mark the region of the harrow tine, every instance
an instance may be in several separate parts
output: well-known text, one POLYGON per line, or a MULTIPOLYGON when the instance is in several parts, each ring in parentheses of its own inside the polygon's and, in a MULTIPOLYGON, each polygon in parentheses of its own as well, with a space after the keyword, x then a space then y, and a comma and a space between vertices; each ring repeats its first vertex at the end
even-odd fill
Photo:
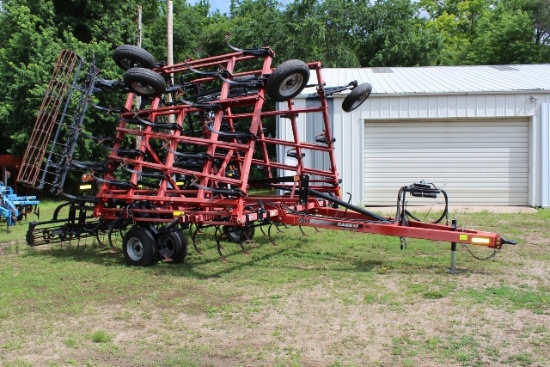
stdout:
POLYGON ((259 225, 260 230, 264 236, 268 236, 267 235, 263 228, 264 226, 265 225, 261 225, 260 227, 259 225))
POLYGON ((243 242, 242 241, 238 243, 242 250, 243 254, 249 255, 250 253, 244 246, 243 242))
POLYGON ((122 232, 126 229, 127 225, 122 218, 119 218, 112 223, 108 225, 108 239, 110 247, 115 248, 113 241, 113 236, 112 238, 113 233, 117 233, 114 231, 118 231, 118 235, 119 235, 121 240, 124 236, 124 232, 122 232))
POLYGON ((244 230, 244 235, 246 239, 247 244, 248 243, 252 243, 253 241, 253 240, 252 236, 248 235, 250 234, 248 233, 245 231, 244 230))
POLYGON ((273 246, 278 246, 274 239, 273 238, 271 234, 271 230, 273 226, 274 225, 275 225, 277 230, 281 233, 283 232, 279 230, 277 225, 275 223, 271 223, 268 229, 268 237, 273 246))
POLYGON ((114 227, 113 227, 109 229, 108 235, 108 239, 110 247, 114 248, 113 242, 112 235, 114 231, 114 227))
POLYGON ((109 247, 116 247, 113 244, 113 231, 116 229, 112 228, 109 228, 109 232, 107 232, 107 241, 109 241, 109 247))
POLYGON ((106 248, 106 246, 100 238, 100 231, 101 230, 97 229, 95 231, 95 236, 99 246, 103 248, 106 248))
MULTIPOLYGON (((311 233, 309 234, 307 233, 303 226, 298 226, 301 232, 304 236, 309 236, 313 235, 311 233)), ((315 232, 316 233, 321 233, 321 231, 320 229, 316 227, 312 227, 306 226, 306 228, 312 228, 315 232)))
MULTIPOLYGON (((250 253, 244 246, 243 241, 242 241, 238 243, 242 249, 244 254, 249 255, 250 253)), ((252 239, 246 231, 243 232, 245 237, 246 238, 244 242, 251 243, 252 241, 252 239)))
POLYGON ((196 241, 196 236, 199 231, 200 231, 200 227, 199 226, 195 224, 195 230, 192 230, 192 226, 189 227, 189 231, 191 232, 191 237, 193 246, 195 250, 198 255, 202 255, 202 253, 198 247, 196 241))
POLYGON ((216 241, 217 249, 218 253, 220 256, 221 261, 226 262, 228 261, 224 255, 223 254, 221 250, 223 248, 220 241, 223 235, 223 232, 218 225, 216 228, 214 235, 216 241))
MULTIPOLYGON (((278 223, 274 223, 276 228, 279 233, 284 233, 284 232, 280 230, 280 224, 278 223)), ((285 225, 287 224, 283 224, 284 227, 287 228, 289 228, 285 225)))

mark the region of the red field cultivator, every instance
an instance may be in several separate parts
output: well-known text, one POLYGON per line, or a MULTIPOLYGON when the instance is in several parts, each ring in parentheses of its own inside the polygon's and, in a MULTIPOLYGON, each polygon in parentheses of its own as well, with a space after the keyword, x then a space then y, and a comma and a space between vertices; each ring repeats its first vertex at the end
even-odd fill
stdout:
POLYGON ((84 61, 67 50, 61 54, 26 153, 18 182, 40 189, 45 187, 68 198, 69 216, 60 219, 58 209, 51 221, 30 224, 27 239, 29 246, 57 243, 78 238, 123 232, 123 251, 126 261, 133 265, 148 265, 160 260, 181 263, 187 254, 187 229, 196 251, 196 233, 203 228, 214 227, 218 251, 223 258, 220 242, 223 238, 240 244, 253 238, 257 226, 271 239, 272 228, 281 225, 307 226, 449 242, 479 245, 497 249, 509 242, 497 234, 472 230, 436 223, 423 223, 410 215, 405 206, 405 196, 433 197, 446 194, 433 185, 419 184, 403 187, 400 193, 395 218, 384 217, 343 201, 334 153, 335 140, 331 132, 327 99, 335 93, 350 91, 342 105, 345 112, 353 111, 369 97, 371 85, 352 81, 345 86, 327 87, 323 80, 321 63, 289 60, 272 69, 273 52, 270 48, 238 49, 228 44, 232 53, 170 65, 156 62, 148 52, 134 46, 121 46, 114 51, 113 59, 125 72, 123 81, 103 80, 93 61, 84 77, 79 74, 84 61), (118 124, 112 137, 91 136, 84 132, 85 114, 94 93, 116 92, 127 95, 124 105, 119 108, 92 106, 117 118, 118 124), (103 161, 77 161, 72 158, 78 139, 90 139, 107 154, 103 161), (81 171, 85 187, 94 191, 94 195, 76 196, 64 193, 63 187, 68 171, 81 171), (315 114, 319 132, 313 141, 304 141, 299 136, 298 117, 304 114, 315 114), (307 87, 316 90, 308 97, 316 101, 315 107, 296 108, 293 99, 307 87), (289 140, 280 139, 268 133, 273 123, 290 125, 294 137, 289 140), (324 169, 306 165, 305 154, 321 156, 326 165, 324 169), (289 164, 273 156, 282 150, 297 163, 289 164), (315 73, 316 85, 308 85, 310 73, 315 73))

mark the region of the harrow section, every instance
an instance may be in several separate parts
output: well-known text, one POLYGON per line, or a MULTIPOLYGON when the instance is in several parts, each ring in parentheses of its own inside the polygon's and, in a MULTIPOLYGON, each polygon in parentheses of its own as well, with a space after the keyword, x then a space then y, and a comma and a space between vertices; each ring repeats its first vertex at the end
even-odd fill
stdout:
MULTIPOLYGON (((46 181, 47 171, 54 190, 61 193, 68 167, 83 171, 87 189, 95 193, 79 197, 70 196, 68 219, 60 219, 57 211, 52 221, 31 224, 27 238, 29 245, 33 246, 106 233, 109 239, 114 231, 124 231, 123 250, 127 263, 135 265, 149 265, 160 259, 177 263, 183 261, 187 252, 187 240, 183 231, 189 228, 193 245, 198 250, 195 239, 200 228, 215 227, 218 251, 223 258, 220 242, 222 238, 241 244, 253 238, 256 227, 271 226, 280 224, 344 230, 479 245, 499 249, 506 241, 499 234, 462 229, 437 223, 425 223, 411 218, 405 207, 404 194, 432 197, 444 193, 435 187, 418 184, 402 188, 395 218, 383 217, 341 200, 339 178, 334 155, 335 139, 331 132, 328 98, 335 93, 350 90, 341 107, 348 112, 358 108, 368 97, 372 89, 368 83, 358 84, 355 80, 344 86, 325 87, 321 63, 290 60, 272 68, 274 53, 270 48, 238 49, 228 44, 233 53, 170 65, 158 64, 146 50, 126 45, 116 49, 113 56, 116 63, 125 70, 123 82, 106 81, 98 77, 99 72, 93 62, 81 88, 83 92, 72 125, 60 121, 58 129, 73 131, 65 141, 59 161, 54 159, 53 148, 58 143, 57 132, 50 142, 50 154, 43 164, 45 149, 27 152, 25 160, 32 169, 20 175, 19 182, 41 187, 46 181), (76 162, 71 159, 78 133, 83 125, 88 100, 93 92, 122 92, 127 95, 122 108, 117 109, 118 124, 112 138, 86 136, 108 153, 106 159, 94 162, 76 162), (318 133, 313 141, 303 141, 298 133, 300 117, 309 114, 318 115, 318 133), (314 88, 315 107, 297 108, 292 100, 306 87, 314 88), (274 123, 291 125, 292 139, 281 139, 269 134, 274 123), (305 157, 310 154, 322 157, 325 167, 312 166, 305 157), (273 157, 282 150, 297 163, 291 165, 273 157), (307 85, 311 73, 315 73, 317 84, 307 85), (36 179, 34 173, 44 166, 41 180, 36 179)), ((39 116, 35 130, 44 130, 43 118, 39 116)), ((113 109, 103 109, 112 114, 113 109)))
POLYGON ((83 60, 70 50, 63 50, 58 57, 55 68, 39 111, 37 119, 26 150, 17 181, 28 186, 42 189, 49 178, 47 173, 53 173, 56 180, 64 177, 60 171, 66 163, 67 158, 72 154, 77 137, 78 128, 71 123, 67 123, 69 108, 73 91, 78 90, 78 80, 83 60))

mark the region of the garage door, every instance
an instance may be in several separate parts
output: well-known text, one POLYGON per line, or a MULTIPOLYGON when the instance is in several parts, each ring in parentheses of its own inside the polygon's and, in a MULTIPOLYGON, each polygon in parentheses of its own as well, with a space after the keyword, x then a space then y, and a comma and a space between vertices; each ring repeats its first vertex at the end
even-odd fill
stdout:
POLYGON ((446 121, 422 122, 410 121, 388 122, 365 122, 365 205, 394 205, 400 187, 424 180, 429 183, 433 183, 447 192, 451 205, 527 205, 528 201, 529 133, 528 120, 470 121, 446 121))

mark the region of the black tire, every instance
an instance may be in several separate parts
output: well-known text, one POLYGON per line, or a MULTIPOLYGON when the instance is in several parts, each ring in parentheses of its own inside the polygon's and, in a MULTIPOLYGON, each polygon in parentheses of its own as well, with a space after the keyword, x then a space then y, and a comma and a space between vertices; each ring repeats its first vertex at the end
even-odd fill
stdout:
POLYGON ((156 262, 156 242, 151 232, 143 227, 133 226, 124 236, 122 249, 127 265, 148 266, 156 262))
POLYGON ((162 76, 152 70, 141 68, 133 68, 126 71, 123 79, 126 86, 133 92, 138 95, 145 96, 155 96, 163 94, 166 89, 166 82, 162 76))
POLYGON ((160 235, 157 241, 158 252, 160 259, 171 259, 170 264, 178 264, 184 261, 187 255, 188 251, 188 243, 187 239, 185 235, 182 230, 178 230, 170 233, 160 235))
POLYGON ((342 109, 346 112, 350 112, 354 110, 360 106, 369 96, 372 90, 372 86, 368 83, 362 83, 356 87, 347 95, 342 103, 342 109))
POLYGON ((147 51, 139 47, 131 45, 121 45, 115 49, 112 57, 116 64, 124 70, 128 70, 135 67, 139 67, 149 69, 155 68, 155 60, 151 54, 147 51))
POLYGON ((301 60, 292 59, 284 62, 275 69, 272 74, 268 77, 266 85, 266 92, 270 98, 278 102, 288 101, 298 95, 306 86, 309 79, 310 71, 307 65, 301 60))
POLYGON ((226 236, 229 241, 236 243, 241 243, 253 239, 255 231, 255 227, 253 226, 244 227, 228 226, 223 226, 223 232, 226 236))

